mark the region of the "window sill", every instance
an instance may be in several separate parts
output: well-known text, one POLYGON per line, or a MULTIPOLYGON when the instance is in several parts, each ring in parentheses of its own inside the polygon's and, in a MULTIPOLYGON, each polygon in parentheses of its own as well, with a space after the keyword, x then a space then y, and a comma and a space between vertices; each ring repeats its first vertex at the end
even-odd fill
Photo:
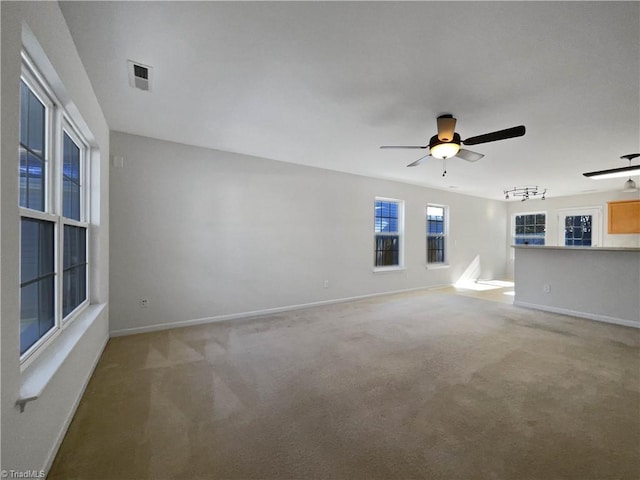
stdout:
POLYGON ((22 374, 20 392, 16 403, 22 413, 28 402, 38 399, 55 374, 64 363, 80 340, 107 306, 103 303, 91 305, 76 318, 74 322, 62 331, 57 337, 22 374))
POLYGON ((433 270, 450 268, 450 265, 448 264, 428 264, 424 267, 428 270, 433 270))
POLYGON ((406 268, 402 266, 398 266, 396 267, 377 267, 373 269, 373 273, 385 273, 402 272, 406 270, 406 268))

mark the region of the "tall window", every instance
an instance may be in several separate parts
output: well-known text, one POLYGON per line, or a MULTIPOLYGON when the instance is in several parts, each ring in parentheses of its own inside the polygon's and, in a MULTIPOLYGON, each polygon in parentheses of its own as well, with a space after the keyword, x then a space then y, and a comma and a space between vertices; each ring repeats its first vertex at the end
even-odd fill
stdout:
POLYGON ((88 223, 86 201, 88 170, 88 146, 74 127, 50 89, 25 57, 20 89, 19 191, 20 221, 20 356, 25 360, 81 308, 88 303, 87 266, 88 223))
POLYGON ((402 201, 392 199, 380 198, 375 198, 374 229, 374 236, 375 240, 374 255, 374 261, 375 267, 398 267, 402 265, 402 244, 403 222, 403 205, 402 201))
POLYGON ((546 213, 528 213, 526 214, 519 214, 514 216, 513 229, 513 245, 545 245, 546 231, 546 213))
POLYGON ((87 299, 87 224, 84 220, 84 195, 83 176, 86 162, 84 158, 86 150, 81 140, 73 131, 68 124, 63 130, 62 181, 62 222, 64 226, 63 233, 63 286, 62 291, 63 317, 67 316, 87 299))
POLYGON ((446 254, 447 212, 447 207, 436 205, 428 205, 427 208, 427 259, 427 264, 445 264, 447 259, 446 254))

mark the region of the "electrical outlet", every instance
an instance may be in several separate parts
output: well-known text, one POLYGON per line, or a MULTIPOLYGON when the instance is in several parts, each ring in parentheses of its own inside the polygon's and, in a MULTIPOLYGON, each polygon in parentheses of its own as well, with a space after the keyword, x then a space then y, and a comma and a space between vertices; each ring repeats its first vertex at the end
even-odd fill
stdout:
POLYGON ((323 288, 326 289, 330 288, 329 287, 329 282, 328 280, 324 280, 323 288))
POLYGON ((544 284, 543 287, 543 291, 546 293, 550 293, 550 284, 544 284))
POLYGON ((139 300, 139 304, 140 308, 147 308, 149 305, 149 300, 145 298, 143 298, 139 300))

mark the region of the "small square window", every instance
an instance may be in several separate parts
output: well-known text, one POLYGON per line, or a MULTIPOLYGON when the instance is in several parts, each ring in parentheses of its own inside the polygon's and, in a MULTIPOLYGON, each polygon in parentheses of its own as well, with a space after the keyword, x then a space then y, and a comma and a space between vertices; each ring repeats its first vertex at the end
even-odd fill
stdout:
POLYGON ((513 245, 545 245, 546 229, 546 213, 534 213, 532 214, 525 214, 515 215, 513 231, 513 245))

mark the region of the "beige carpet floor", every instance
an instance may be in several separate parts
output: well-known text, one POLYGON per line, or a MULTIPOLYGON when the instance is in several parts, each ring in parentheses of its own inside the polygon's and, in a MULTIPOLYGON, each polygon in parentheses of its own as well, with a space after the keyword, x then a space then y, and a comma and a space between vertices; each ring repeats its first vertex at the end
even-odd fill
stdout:
POLYGON ((443 291, 432 290, 381 297, 251 319, 111 339, 90 382, 50 472, 48 479, 490 479, 640 479, 640 334, 639 330, 517 308, 509 304, 443 291))

